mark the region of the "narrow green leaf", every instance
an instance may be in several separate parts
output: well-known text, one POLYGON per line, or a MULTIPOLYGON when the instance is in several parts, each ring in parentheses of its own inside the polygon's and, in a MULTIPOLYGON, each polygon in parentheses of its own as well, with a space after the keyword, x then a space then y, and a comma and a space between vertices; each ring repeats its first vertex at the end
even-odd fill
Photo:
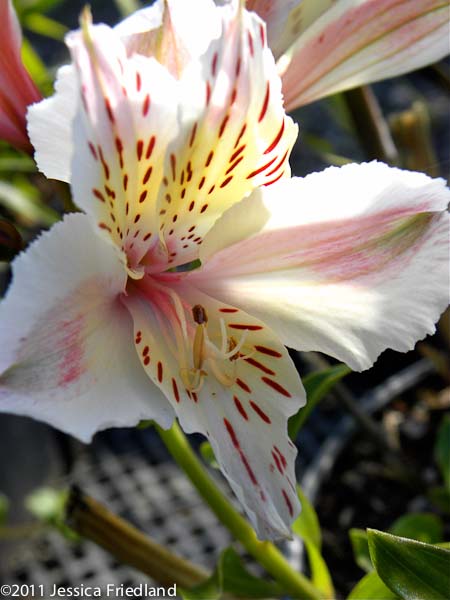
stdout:
POLYGON ((429 513, 411 513, 403 516, 396 520, 393 525, 389 528, 389 532, 397 536, 432 544, 443 541, 443 524, 441 519, 436 515, 429 513))
POLYGON ((296 414, 289 419, 288 431, 290 437, 293 441, 296 438, 299 431, 304 424, 314 408, 320 401, 342 378, 350 373, 351 369, 346 364, 339 364, 324 370, 309 374, 303 380, 304 385, 308 400, 306 405, 296 414))
POLYGON ((450 415, 445 415, 442 421, 438 431, 434 452, 435 459, 440 469, 446 488, 450 493, 450 415))
POLYGON ((0 526, 3 526, 6 521, 8 513, 9 507, 9 501, 7 497, 4 494, 0 493, 0 526))
POLYGON ((352 590, 347 600, 397 600, 399 597, 388 588, 385 585, 376 572, 372 571, 363 577, 352 590))
POLYGON ((33 12, 25 16, 23 20, 23 24, 26 28, 34 33, 59 41, 63 41, 65 35, 68 31, 68 28, 64 25, 55 20, 48 17, 42 14, 33 12))
POLYGON ((13 184, 4 181, 0 181, 0 206, 4 206, 8 211, 12 212, 20 223, 32 226, 38 225, 49 226, 58 221, 60 217, 57 212, 52 209, 41 202, 37 190, 25 179, 16 176, 13 184))
POLYGON ((205 582, 194 588, 187 590, 181 590, 182 596, 185 600, 214 600, 222 597, 224 593, 232 594, 238 597, 253 598, 263 598, 278 597, 283 594, 281 588, 276 584, 262 580, 249 573, 242 564, 240 557, 233 548, 227 548, 222 552, 217 566, 211 577, 205 582))
POLYGON ((23 38, 22 49, 22 60, 32 79, 44 96, 50 95, 53 91, 53 84, 52 79, 45 65, 30 43, 26 38, 23 38))
POLYGON ((367 572, 373 571, 373 567, 370 556, 367 534, 365 530, 353 528, 349 530, 349 535, 352 546, 355 561, 360 568, 367 572))
POLYGON ((304 542, 308 556, 309 563, 311 571, 311 576, 313 584, 321 591, 325 599, 333 600, 335 597, 334 589, 331 577, 327 566, 318 548, 313 544, 309 538, 304 538, 304 542))
POLYGON ((308 539, 317 547, 320 552, 322 544, 320 526, 316 511, 310 501, 305 495, 299 485, 297 485, 297 492, 301 505, 301 513, 294 522, 292 526, 293 532, 303 539, 308 539))
POLYGON ((446 549, 386 533, 369 529, 368 534, 369 546, 371 558, 377 572, 386 585, 403 600, 448 600, 450 596, 450 551, 446 549))

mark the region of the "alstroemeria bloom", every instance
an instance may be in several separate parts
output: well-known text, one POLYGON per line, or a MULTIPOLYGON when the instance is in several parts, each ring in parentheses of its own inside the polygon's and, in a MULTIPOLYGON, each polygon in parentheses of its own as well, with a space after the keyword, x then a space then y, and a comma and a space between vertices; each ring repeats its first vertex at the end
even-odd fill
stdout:
POLYGON ((269 44, 279 63, 286 109, 290 110, 336 92, 406 73, 437 61, 450 53, 449 24, 450 4, 448 0, 247 0, 247 8, 256 11, 267 23, 269 44))
POLYGON ((11 0, 0 0, 0 18, 2 37, 0 56, 0 139, 5 140, 20 149, 31 152, 32 148, 27 136, 26 125, 26 114, 28 106, 40 100, 41 96, 31 79, 21 60, 21 30, 11 0))
MULTIPOLYGON (((288 157, 297 129, 283 111, 280 82, 261 20, 234 2, 219 8, 212 1, 198 0, 196 5, 209 8, 202 16, 203 37, 193 25, 180 34, 187 58, 175 74, 146 54, 141 31, 122 33, 104 26, 89 26, 67 37, 78 79, 63 78, 57 95, 32 109, 29 129, 46 174, 70 178, 75 201, 85 214, 69 215, 13 262, 13 284, 0 309, 0 408, 41 419, 86 441, 99 429, 153 418, 166 428, 176 414, 186 432, 202 432, 211 441, 217 460, 262 538, 286 536, 299 508, 295 487, 295 447, 287 437, 287 419, 306 402, 301 382, 285 347, 324 351, 358 369, 368 368, 386 346, 405 351, 430 332, 448 300, 448 218, 445 211, 450 195, 443 182, 376 163, 335 168, 302 179, 289 177, 288 157), (69 102, 74 90, 78 103, 74 122, 64 123, 64 98, 69 102), (47 134, 50 115, 64 132, 60 143, 47 134)), ((199 14, 190 2, 191 18, 199 14)))

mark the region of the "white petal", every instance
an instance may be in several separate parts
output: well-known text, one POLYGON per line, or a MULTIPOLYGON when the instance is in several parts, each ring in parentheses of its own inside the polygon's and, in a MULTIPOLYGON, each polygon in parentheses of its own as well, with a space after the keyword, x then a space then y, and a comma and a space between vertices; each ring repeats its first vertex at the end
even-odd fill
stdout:
POLYGON ((133 351, 132 324, 128 313, 120 301, 126 279, 126 273, 113 247, 95 234, 86 215, 71 215, 40 238, 13 262, 13 282, 5 299, 0 306, 0 327, 2 344, 0 354, 0 410, 33 417, 46 422, 85 441, 89 440, 94 432, 105 427, 132 425, 144 418, 154 418, 167 428, 173 415, 170 406, 147 378, 133 351))
POLYGON ((304 178, 281 182, 270 189, 261 190, 231 209, 212 229, 202 248, 203 269, 190 273, 187 278, 206 291, 257 316, 271 327, 285 344, 303 350, 320 350, 346 362, 354 369, 368 368, 386 347, 407 352, 420 339, 435 330, 434 324, 448 303, 449 291, 448 268, 448 216, 445 211, 450 195, 442 180, 433 180, 422 174, 391 169, 381 162, 330 169, 304 178), (249 238, 248 226, 238 235, 249 211, 256 212, 262 215, 255 226, 255 234, 249 238))
POLYGON ((28 134, 35 149, 35 158, 38 168, 49 178, 67 182, 71 181, 71 162, 73 150, 72 128, 78 101, 76 74, 72 65, 66 65, 58 70, 55 86, 55 94, 51 97, 29 107, 27 115, 28 123, 28 134))
POLYGON ((200 432, 208 437, 223 471, 261 537, 274 539, 289 535, 289 528, 299 509, 295 488, 295 447, 288 441, 286 420, 305 403, 305 394, 296 370, 286 350, 268 327, 246 313, 206 295, 197 289, 187 287, 178 281, 181 275, 167 275, 165 279, 145 278, 133 284, 133 291, 125 301, 133 317, 136 347, 142 364, 149 376, 168 398, 176 412, 183 428, 189 432, 200 432), (217 348, 240 348, 232 358, 211 358, 209 344, 203 353, 202 383, 192 389, 186 388, 186 379, 193 373, 194 333, 196 327, 191 310, 196 305, 201 305, 206 312, 208 321, 206 328, 208 339, 217 348))
POLYGON ((283 86, 286 108, 290 110, 324 96, 357 86, 399 75, 417 69, 440 59, 450 52, 448 23, 449 19, 449 6, 447 1, 436 0, 338 0, 301 35, 297 43, 290 49, 286 67, 280 60, 283 70, 283 86))

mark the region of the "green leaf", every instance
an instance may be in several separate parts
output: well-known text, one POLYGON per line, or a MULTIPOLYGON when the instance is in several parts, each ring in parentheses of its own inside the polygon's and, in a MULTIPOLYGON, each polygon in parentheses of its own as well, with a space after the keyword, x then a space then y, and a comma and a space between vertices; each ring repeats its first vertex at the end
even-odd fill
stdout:
POLYGON ((450 551, 437 546, 395 536, 387 533, 369 529, 368 534, 369 546, 371 558, 377 572, 386 585, 403 600, 447 600, 450 596, 450 551))
POLYGON ((308 400, 306 405, 296 414, 289 419, 288 431, 291 439, 295 440, 299 431, 304 424, 314 408, 320 401, 342 378, 350 373, 351 369, 346 364, 338 364, 326 369, 307 375, 303 380, 303 382, 308 400))
POLYGON ((44 95, 50 95, 53 91, 53 84, 52 79, 44 63, 39 56, 30 43, 26 38, 23 38, 22 47, 22 60, 33 81, 44 95))
POLYGON ((181 590, 182 597, 186 600, 215 600, 222 597, 223 593, 233 594, 239 597, 252 598, 262 598, 279 597, 283 592, 277 584, 268 582, 258 578, 248 572, 241 563, 241 558, 233 548, 227 548, 222 552, 217 566, 212 576, 205 582, 194 588, 187 590, 181 590))
POLYGON ((442 420, 437 436, 434 451, 435 459, 440 469, 447 491, 450 492, 450 415, 446 415, 442 420))
POLYGON ((302 506, 300 514, 294 522, 292 526, 293 532, 303 540, 307 552, 313 583, 323 594, 325 598, 334 598, 334 590, 332 580, 327 566, 321 554, 321 534, 319 522, 315 509, 303 492, 299 486, 297 486, 297 493, 302 506))
POLYGON ((66 538, 72 541, 80 540, 78 534, 65 524, 66 504, 68 496, 68 490, 59 490, 48 487, 43 487, 37 489, 25 498, 25 508, 39 520, 58 529, 66 538))
POLYGON ((373 571, 373 567, 370 556, 367 534, 365 530, 353 528, 349 530, 349 535, 352 546, 355 561, 360 568, 367 572, 373 571))
POLYGON ((423 542, 433 544, 443 541, 443 524, 441 519, 436 515, 429 513, 414 513, 405 515, 396 520, 393 525, 389 528, 389 532, 400 537, 417 540, 423 542))
POLYGON ((23 20, 23 24, 26 28, 34 33, 42 35, 59 41, 63 41, 65 35, 68 31, 68 28, 64 25, 55 20, 48 17, 42 14, 33 12, 25 16, 23 20))
POLYGON ((4 181, 0 181, 0 206, 4 206, 7 210, 13 213, 18 221, 25 225, 34 226, 38 225, 49 226, 57 222, 60 218, 57 212, 44 204, 40 199, 38 191, 24 178, 17 176, 12 184, 4 181))
POLYGON ((348 597, 348 600, 394 600, 398 599, 398 596, 392 592, 389 588, 387 588, 376 572, 372 571, 364 576, 353 589, 348 597))
POLYGON ((6 521, 8 513, 9 507, 9 501, 8 499, 4 494, 0 493, 0 526, 4 525, 6 521))
POLYGON ((450 492, 443 486, 434 486, 428 490, 427 494, 430 500, 442 511, 450 514, 450 492))
POLYGON ((303 539, 309 539, 320 551, 321 547, 321 533, 319 521, 315 509, 298 484, 297 486, 297 492, 301 505, 301 513, 294 522, 292 526, 293 532, 303 539))
POLYGON ((220 469, 219 465, 215 457, 214 452, 211 445, 209 441, 205 441, 201 443, 201 444, 199 449, 203 459, 208 465, 215 469, 220 469))

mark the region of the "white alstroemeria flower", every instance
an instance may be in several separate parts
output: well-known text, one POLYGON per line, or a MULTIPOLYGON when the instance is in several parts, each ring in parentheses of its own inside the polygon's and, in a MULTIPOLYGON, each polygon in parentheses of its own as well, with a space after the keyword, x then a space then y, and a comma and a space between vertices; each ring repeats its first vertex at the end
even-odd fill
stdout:
MULTIPOLYGON (((294 465, 296 450, 287 435, 287 419, 306 402, 301 382, 285 347, 324 351, 358 369, 368 368, 386 347, 405 351, 430 332, 448 300, 448 218, 445 211, 450 195, 443 182, 376 163, 335 168, 301 179, 289 179, 288 156, 298 130, 282 108, 281 85, 261 20, 234 2, 219 8, 210 0, 196 0, 172 39, 185 50, 183 62, 174 62, 170 44, 156 47, 169 68, 147 54, 142 29, 127 30, 88 25, 67 37, 78 78, 74 80, 71 67, 63 68, 57 94, 31 109, 30 130, 40 166, 48 176, 71 179, 74 200, 85 213, 69 215, 13 262, 13 284, 0 308, 0 409, 41 419, 87 442, 96 430, 152 418, 167 428, 176 414, 186 432, 202 432, 211 442, 218 462, 262 538, 284 537, 298 512, 294 465), (75 120, 68 122, 74 96, 77 101, 75 120), (201 268, 180 270, 201 260, 201 268)), ((171 1, 172 14, 183 14, 184 1, 171 1)), ((151 14, 157 21, 160 2, 151 14)))
POLYGON ((283 88, 286 109, 290 110, 331 94, 365 84, 400 75, 432 63, 450 53, 449 20, 450 1, 446 0, 247 0, 247 9, 256 11, 267 23, 269 44, 278 62, 283 88))

